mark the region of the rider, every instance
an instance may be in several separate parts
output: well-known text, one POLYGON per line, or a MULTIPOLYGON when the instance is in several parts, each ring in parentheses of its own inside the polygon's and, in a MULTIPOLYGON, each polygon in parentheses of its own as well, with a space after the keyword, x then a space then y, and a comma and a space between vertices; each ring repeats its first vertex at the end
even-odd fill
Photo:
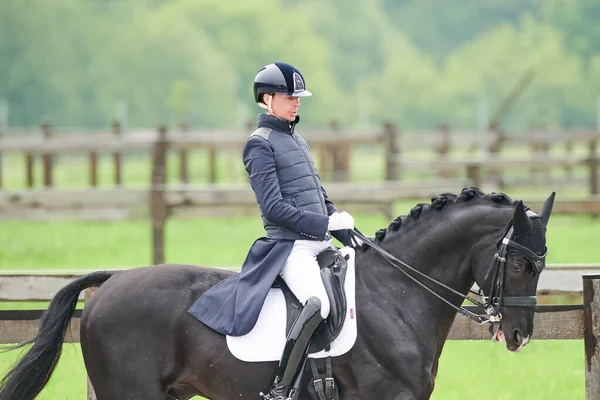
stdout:
POLYGON ((300 368, 306 359, 311 338, 314 332, 329 315, 330 305, 321 277, 316 255, 332 245, 331 233, 344 245, 351 245, 348 230, 354 229, 354 218, 346 212, 338 212, 323 188, 307 143, 295 130, 300 118, 298 114, 300 98, 313 95, 306 88, 304 77, 294 66, 279 61, 265 66, 259 70, 254 79, 254 99, 266 112, 258 116, 257 129, 250 135, 243 148, 243 159, 250 183, 255 195, 267 236, 254 242, 239 273, 212 287, 194 303, 189 312, 208 326, 226 335, 240 336, 249 332, 255 324, 266 295, 279 274, 304 307, 289 333, 270 393, 261 395, 264 399, 285 400, 300 368))
MULTIPOLYGON (((267 236, 273 239, 293 240, 293 246, 279 274, 305 308, 289 334, 274 382, 269 394, 262 396, 266 399, 285 399, 304 358, 314 330, 329 315, 330 305, 320 274, 320 269, 315 256, 333 244, 329 231, 354 229, 354 218, 346 212, 338 213, 322 186, 307 143, 295 130, 300 119, 298 112, 301 98, 313 95, 306 88, 304 77, 295 67, 286 63, 277 62, 261 68, 254 80, 254 100, 267 112, 258 116, 258 128, 250 137, 244 146, 243 159, 250 181, 258 202, 267 236)), ((337 239, 348 244, 347 231, 335 234, 337 239)))

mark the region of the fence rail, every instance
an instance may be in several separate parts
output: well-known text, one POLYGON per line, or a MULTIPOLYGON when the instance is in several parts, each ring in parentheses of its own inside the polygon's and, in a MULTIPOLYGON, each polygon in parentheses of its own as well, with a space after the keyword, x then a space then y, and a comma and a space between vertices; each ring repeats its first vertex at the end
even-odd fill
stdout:
MULTIPOLYGON (((485 132, 452 132, 446 127, 441 127, 438 131, 416 132, 402 132, 393 124, 385 123, 378 128, 364 130, 344 129, 332 121, 330 129, 304 130, 302 134, 317 152, 319 169, 324 180, 343 181, 350 180, 351 149, 362 146, 375 146, 384 149, 384 166, 383 176, 385 180, 400 180, 403 172, 409 170, 434 170, 442 178, 450 171, 463 170, 467 177, 472 178, 473 164, 481 170, 493 168, 499 185, 503 184, 499 168, 516 167, 531 167, 533 172, 541 167, 564 167, 568 176, 573 166, 583 166, 589 169, 589 194, 598 194, 598 156, 597 151, 600 133, 591 130, 533 131, 520 134, 509 134, 496 130, 485 132), (435 161, 412 160, 407 156, 418 149, 426 149, 437 157, 435 161), (498 156, 513 149, 528 148, 535 159, 525 156, 519 159, 498 156), (456 147, 467 151, 468 163, 448 160, 456 147), (550 148, 563 143, 565 156, 561 157, 551 156, 550 148), (575 144, 588 146, 587 157, 573 151, 575 144), (478 160, 473 160, 478 148, 483 155, 478 160)), ((61 134, 55 132, 49 124, 43 124, 38 132, 0 136, 0 153, 21 153, 25 155, 26 180, 25 185, 30 188, 34 187, 33 170, 36 157, 42 156, 44 187, 53 187, 54 156, 64 154, 87 154, 89 161, 89 186, 96 187, 98 183, 97 174, 98 155, 104 153, 112 154, 115 172, 114 185, 122 184, 123 154, 130 151, 150 153, 158 142, 165 142, 168 150, 179 153, 179 178, 182 183, 189 183, 188 159, 190 150, 205 149, 208 153, 208 171, 209 183, 217 183, 217 161, 218 153, 225 150, 241 150, 250 130, 214 130, 190 131, 184 124, 178 131, 168 132, 164 125, 155 130, 146 130, 123 133, 119 124, 114 122, 112 132, 96 132, 61 134)))

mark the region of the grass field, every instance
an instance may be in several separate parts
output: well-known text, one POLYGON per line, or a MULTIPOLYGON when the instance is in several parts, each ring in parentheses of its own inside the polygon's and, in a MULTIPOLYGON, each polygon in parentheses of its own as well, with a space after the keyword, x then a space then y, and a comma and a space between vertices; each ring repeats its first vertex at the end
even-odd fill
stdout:
MULTIPOLYGON (((583 397, 584 383, 583 341, 533 341, 523 352, 516 354, 507 353, 502 346, 488 342, 449 342, 442 356, 439 375, 434 396, 435 400, 450 399, 571 399, 583 397)), ((62 222, 3 222, 0 231, 0 270, 76 269, 130 268, 151 263, 150 226, 146 220, 133 220, 115 223, 66 221, 62 222)), ((232 218, 170 219, 166 231, 166 261, 214 266, 236 266, 242 263, 248 249, 255 238, 263 234, 259 220, 254 216, 232 218)), ((571 217, 554 215, 551 220, 548 233, 549 263, 573 263, 600 262, 600 247, 596 246, 600 225, 600 221, 585 216, 571 217)), ((54 378, 38 399, 83 399, 85 391, 85 374, 78 345, 67 345, 54 378)), ((370 235, 390 222, 380 216, 356 215, 357 227, 370 235)), ((19 353, 0 354, 0 371, 6 370, 19 353)), ((398 214, 406 214, 414 203, 403 202, 397 205, 398 214)), ((4 308, 15 309, 14 304, 4 304, 4 308)), ((31 308, 32 304, 23 304, 22 307, 31 308)))
MULTIPOLYGON (((486 341, 448 341, 440 360, 440 367, 432 400, 571 400, 584 398, 584 357, 582 341, 534 341, 518 354, 509 353, 499 344, 486 341)), ((63 355, 53 376, 49 383, 37 399, 42 400, 82 400, 86 398, 86 377, 80 350, 78 345, 65 345, 63 355)), ((8 367, 17 354, 8 354, 0 355, 0 372, 8 367)))

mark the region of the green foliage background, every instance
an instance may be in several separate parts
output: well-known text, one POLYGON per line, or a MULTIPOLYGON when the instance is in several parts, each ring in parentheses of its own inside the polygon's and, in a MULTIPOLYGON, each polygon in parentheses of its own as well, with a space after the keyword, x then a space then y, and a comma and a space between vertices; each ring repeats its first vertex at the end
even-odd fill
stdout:
POLYGON ((596 101, 600 88, 600 3, 594 0, 485 0, 267 0, 257 1, 235 0, 101 0, 77 1, 3 0, 0 4, 0 100, 8 105, 10 126, 35 127, 46 117, 59 127, 106 127, 125 104, 128 126, 153 126, 160 122, 173 124, 184 118, 197 127, 238 127, 258 111, 252 101, 251 89, 253 76, 262 65, 278 60, 290 62, 302 71, 314 96, 303 103, 303 125, 323 125, 334 117, 349 126, 376 124, 385 119, 399 123, 403 128, 430 128, 442 122, 457 128, 474 128, 477 123, 477 104, 484 98, 490 115, 525 72, 532 68, 538 72, 532 84, 511 109, 505 122, 508 126, 525 129, 537 126, 590 126, 596 122, 596 101))

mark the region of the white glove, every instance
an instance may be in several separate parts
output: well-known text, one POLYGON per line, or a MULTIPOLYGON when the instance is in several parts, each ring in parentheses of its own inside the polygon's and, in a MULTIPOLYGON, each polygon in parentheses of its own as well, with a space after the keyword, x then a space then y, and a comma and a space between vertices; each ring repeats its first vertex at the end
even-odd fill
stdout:
POLYGON ((330 231, 349 229, 354 229, 354 219, 351 215, 344 211, 340 213, 336 212, 329 216, 328 229, 330 231))

